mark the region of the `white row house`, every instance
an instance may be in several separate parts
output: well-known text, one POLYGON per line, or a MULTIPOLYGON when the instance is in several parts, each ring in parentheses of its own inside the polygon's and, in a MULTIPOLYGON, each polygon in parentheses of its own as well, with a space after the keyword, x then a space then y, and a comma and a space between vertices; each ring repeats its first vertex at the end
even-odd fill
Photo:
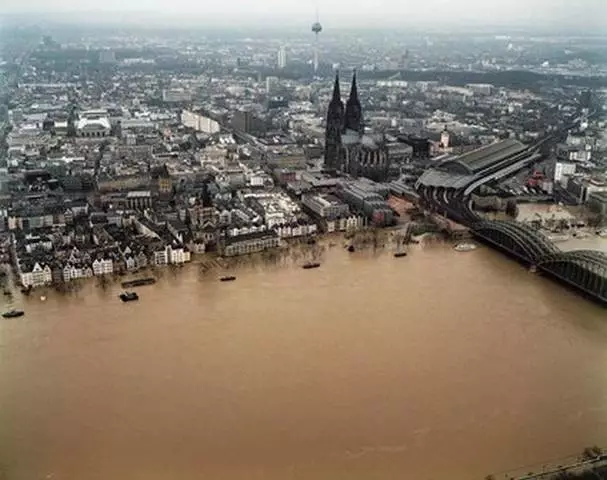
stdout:
POLYGON ((327 233, 331 233, 337 231, 345 231, 350 232, 358 230, 364 228, 365 221, 364 217, 360 216, 350 216, 334 220, 326 220, 325 226, 327 233))
POLYGON ((162 250, 154 251, 154 265, 160 266, 170 264, 180 264, 187 263, 191 261, 191 255, 190 251, 182 247, 174 247, 168 246, 162 250))
POLYGON ((68 282, 74 280, 87 278, 91 278, 93 275, 93 269, 89 266, 77 266, 68 264, 64 267, 63 272, 63 278, 64 282, 68 282))
POLYGON ((96 259, 92 264, 92 268, 94 276, 100 276, 105 275, 112 274, 114 270, 113 261, 110 259, 96 259))
POLYGON ((236 237, 244 235, 260 233, 261 232, 265 232, 267 229, 265 225, 256 226, 252 225, 250 226, 244 226, 240 228, 235 227, 228 230, 228 235, 231 237, 236 237))
POLYGON ((125 259, 125 265, 127 270, 135 270, 137 267, 137 263, 135 258, 130 256, 127 256, 125 259))
POLYGON ((51 268, 46 264, 43 268, 37 261, 30 271, 20 271, 20 279, 23 286, 28 287, 37 287, 45 285, 52 283, 52 273, 51 268))
POLYGON ((147 267, 149 263, 147 256, 142 252, 137 255, 130 255, 125 257, 125 265, 127 270, 134 270, 147 267))
POLYGON ((227 257, 238 255, 245 255, 263 251, 267 249, 279 247, 280 243, 280 239, 275 232, 262 232, 236 237, 228 237, 223 248, 223 255, 227 257))
POLYGON ((303 236, 317 234, 317 224, 305 224, 303 225, 297 225, 293 226, 289 225, 283 225, 275 227, 274 230, 276 231, 280 238, 290 238, 303 236))
POLYGON ((167 248, 165 248, 165 249, 154 252, 154 264, 158 266, 160 266, 167 265, 169 262, 170 256, 167 248))
POLYGON ((169 247, 168 248, 170 255, 170 262, 173 264, 180 264, 187 263, 191 261, 191 254, 188 250, 181 247, 177 248, 169 247))
POLYGON ((196 254, 204 254, 206 251, 206 242, 203 240, 193 240, 188 243, 188 249, 192 252, 196 254))

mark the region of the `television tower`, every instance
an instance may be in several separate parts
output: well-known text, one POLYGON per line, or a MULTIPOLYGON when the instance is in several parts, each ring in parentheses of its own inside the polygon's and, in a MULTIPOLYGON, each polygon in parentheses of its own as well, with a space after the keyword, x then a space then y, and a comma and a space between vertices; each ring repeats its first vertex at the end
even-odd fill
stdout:
POLYGON ((319 35, 322 30, 322 26, 319 21, 318 8, 316 11, 316 20, 312 26, 312 31, 315 35, 314 56, 314 71, 315 75, 318 71, 319 65, 319 35))

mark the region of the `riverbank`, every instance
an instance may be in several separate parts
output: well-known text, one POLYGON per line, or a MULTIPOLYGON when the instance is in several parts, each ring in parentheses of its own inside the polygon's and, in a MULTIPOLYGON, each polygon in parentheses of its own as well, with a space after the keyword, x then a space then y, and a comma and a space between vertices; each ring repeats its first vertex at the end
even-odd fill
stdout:
POLYGON ((247 255, 228 257, 223 257, 215 253, 192 255, 192 261, 185 264, 149 267, 117 274, 99 276, 37 287, 25 295, 13 280, 7 288, 11 290, 10 299, 21 296, 46 297, 51 294, 67 295, 80 291, 87 285, 92 284, 105 291, 123 282, 149 277, 159 280, 173 277, 185 268, 198 268, 201 275, 221 275, 245 267, 269 267, 302 265, 308 261, 322 262, 328 250, 353 247, 356 252, 402 251, 421 242, 433 242, 445 240, 440 234, 428 233, 412 238, 402 226, 389 229, 371 229, 359 231, 352 234, 334 233, 310 237, 285 240, 281 247, 247 255))
POLYGON ((219 270, 202 273, 198 265, 187 265, 173 274, 167 269, 156 284, 138 289, 141 301, 125 304, 116 297, 122 289, 118 281, 103 290, 90 281, 71 295, 50 294, 44 303, 37 294, 23 300, 24 319, 0 321, 0 406, 0 460, 11 480, 53 477, 65 480, 119 478, 157 478, 169 470, 182 479, 249 480, 253 471, 263 480, 326 478, 448 478, 466 480, 581 451, 587 444, 607 445, 607 417, 603 384, 607 337, 604 310, 540 276, 531 274, 504 256, 484 247, 468 253, 457 253, 450 243, 430 241, 411 246, 406 259, 394 259, 390 248, 349 253, 342 242, 326 249, 320 269, 302 270, 298 262, 239 264, 236 282, 218 282, 219 270))

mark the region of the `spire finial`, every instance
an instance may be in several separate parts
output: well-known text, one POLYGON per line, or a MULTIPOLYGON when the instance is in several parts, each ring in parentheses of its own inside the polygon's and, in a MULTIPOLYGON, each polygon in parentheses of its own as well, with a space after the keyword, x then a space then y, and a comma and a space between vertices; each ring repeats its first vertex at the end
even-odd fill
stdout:
POLYGON ((337 69, 335 79, 333 93, 333 99, 341 101, 340 87, 339 76, 339 72, 337 69))
POLYGON ((353 71, 352 86, 351 84, 350 98, 353 100, 358 100, 357 83, 357 79, 356 75, 357 73, 355 68, 353 71))

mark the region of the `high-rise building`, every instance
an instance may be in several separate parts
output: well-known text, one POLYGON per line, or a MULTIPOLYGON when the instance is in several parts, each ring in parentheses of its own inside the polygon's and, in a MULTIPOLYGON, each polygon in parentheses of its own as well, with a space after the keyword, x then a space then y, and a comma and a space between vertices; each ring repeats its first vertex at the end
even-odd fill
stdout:
POLYGON ((217 133, 221 130, 220 123, 201 113, 185 109, 181 112, 181 121, 183 125, 194 130, 208 134, 213 134, 217 133))
POLYGON ((163 89, 162 94, 162 98, 164 102, 171 103, 186 103, 192 101, 192 96, 191 92, 184 89, 178 88, 173 88, 169 89, 163 89))
POLYGON ((440 142, 443 149, 448 149, 450 146, 450 134, 446 127, 446 125, 444 129, 441 133, 440 142))
POLYGON ((287 64, 287 55, 286 48, 283 46, 279 49, 278 54, 278 59, 277 63, 279 69, 283 69, 286 68, 287 64))
POLYGON ((246 133, 256 135, 265 133, 265 124, 263 120, 257 117, 250 110, 240 110, 235 112, 231 122, 231 125, 233 129, 246 133))
POLYGON ((268 76, 266 79, 266 91, 267 95, 270 95, 275 94, 279 84, 279 79, 276 77, 272 76, 268 76))
POLYGON ((104 64, 109 64, 114 63, 116 62, 116 58, 115 53, 114 51, 105 49, 106 50, 102 50, 99 54, 99 63, 104 64))

